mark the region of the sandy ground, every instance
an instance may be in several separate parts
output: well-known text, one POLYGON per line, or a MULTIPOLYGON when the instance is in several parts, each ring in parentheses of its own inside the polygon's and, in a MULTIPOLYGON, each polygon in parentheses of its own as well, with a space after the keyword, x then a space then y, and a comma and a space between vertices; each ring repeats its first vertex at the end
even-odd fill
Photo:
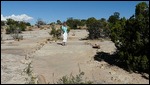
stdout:
POLYGON ((24 39, 18 42, 11 39, 12 38, 8 35, 3 34, 3 40, 4 38, 3 44, 1 41, 1 82, 6 84, 7 83, 26 83, 25 79, 27 75, 23 74, 22 75, 23 71, 27 66, 24 62, 25 62, 25 58, 26 56, 32 60, 33 73, 36 75, 43 75, 45 78, 47 83, 57 83, 58 79, 63 78, 61 77, 67 75, 69 76, 70 74, 77 75, 79 74, 79 70, 83 71, 85 74, 82 78, 88 80, 95 82, 93 83, 106 84, 149 84, 149 80, 142 77, 142 75, 137 73, 130 73, 116 66, 112 66, 107 63, 108 62, 102 61, 98 61, 94 60, 94 56, 96 55, 96 52, 101 52, 101 51, 112 54, 115 50, 116 49, 114 45, 115 44, 108 40, 96 40, 92 41, 88 40, 81 40, 81 39, 86 37, 89 33, 85 30, 71 30, 68 37, 68 41, 66 46, 59 45, 62 41, 63 40, 59 40, 55 42, 54 41, 50 41, 46 42, 46 39, 52 37, 47 33, 51 30, 48 29, 47 30, 43 30, 27 31, 22 34, 24 38, 24 39), (91 45, 92 44, 100 44, 101 49, 93 49, 91 45), (72 36, 73 33, 75 33, 75 36, 72 36))

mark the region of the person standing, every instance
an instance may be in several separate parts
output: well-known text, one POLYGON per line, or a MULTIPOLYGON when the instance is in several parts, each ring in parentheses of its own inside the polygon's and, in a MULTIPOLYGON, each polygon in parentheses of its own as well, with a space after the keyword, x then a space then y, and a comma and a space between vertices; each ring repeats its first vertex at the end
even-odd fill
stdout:
POLYGON ((65 46, 67 42, 67 37, 68 36, 67 32, 68 34, 67 29, 68 29, 66 23, 67 22, 64 22, 61 29, 62 29, 63 33, 63 41, 62 45, 65 46))

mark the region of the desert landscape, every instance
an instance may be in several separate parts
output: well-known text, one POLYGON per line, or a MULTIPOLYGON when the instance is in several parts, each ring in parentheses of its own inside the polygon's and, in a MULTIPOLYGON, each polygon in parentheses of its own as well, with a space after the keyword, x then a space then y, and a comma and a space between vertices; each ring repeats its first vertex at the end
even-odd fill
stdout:
POLYGON ((110 39, 92 40, 83 40, 88 36, 88 32, 85 30, 70 30, 69 34, 68 35, 68 41, 66 46, 62 46, 61 43, 62 43, 62 39, 55 41, 52 40, 52 36, 49 35, 50 29, 35 29, 32 31, 25 31, 20 35, 23 35, 23 40, 17 41, 12 39, 10 35, 5 34, 4 30, 1 35, 4 38, 1 42, 1 83, 4 84, 19 84, 32 83, 30 82, 37 84, 38 80, 38 76, 40 75, 44 76, 45 80, 45 83, 54 84, 58 83, 58 80, 64 76, 74 75, 75 76, 79 74, 80 72, 84 72, 83 79, 85 81, 91 81, 95 84, 149 84, 149 79, 145 78, 143 75, 148 77, 149 78, 149 75, 147 74, 131 73, 117 66, 113 65, 111 65, 107 62, 102 60, 103 61, 98 61, 93 58, 95 57, 97 52, 103 52, 107 53, 112 54, 116 51, 116 48, 114 44, 110 39), (96 49, 91 47, 96 44, 100 45, 100 49, 96 49))

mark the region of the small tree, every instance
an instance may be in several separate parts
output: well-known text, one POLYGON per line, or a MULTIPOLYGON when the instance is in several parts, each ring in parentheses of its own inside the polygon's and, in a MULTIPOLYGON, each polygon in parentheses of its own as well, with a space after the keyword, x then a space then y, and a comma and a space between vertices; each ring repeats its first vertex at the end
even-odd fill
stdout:
POLYGON ((14 33, 10 35, 12 36, 14 40, 19 40, 17 41, 23 40, 23 36, 19 34, 20 29, 19 28, 15 29, 14 33))
MULTIPOLYGON (((119 19, 116 16, 116 19, 112 19, 115 21, 113 22, 112 23, 110 19, 111 35, 111 37, 110 35, 112 41, 114 42, 116 47, 117 47, 117 54, 119 58, 119 60, 127 66, 128 70, 143 72, 149 72, 149 59, 148 57, 150 56, 149 53, 149 9, 148 5, 144 2, 140 2, 136 7, 135 11, 135 15, 131 16, 128 20, 123 19, 125 18, 119 19)), ((110 16, 110 18, 114 16, 110 16)))
POLYGON ((19 23, 18 22, 14 20, 9 18, 9 20, 8 18, 6 24, 7 22, 7 25, 15 24, 19 23))
POLYGON ((26 22, 26 26, 30 26, 32 25, 28 22, 26 22))
POLYGON ((21 31, 25 31, 26 27, 26 23, 24 22, 19 22, 18 26, 21 31))
POLYGON ((78 19, 68 18, 66 22, 68 26, 72 29, 77 29, 77 26, 81 26, 82 24, 80 20, 78 19))
POLYGON ((57 20, 57 24, 60 25, 62 24, 60 20, 57 20))
POLYGON ((9 25, 6 29, 6 34, 11 34, 11 38, 12 36, 14 40, 18 40, 18 41, 23 39, 23 36, 18 33, 21 33, 21 31, 19 27, 19 26, 14 25, 16 24, 12 25, 13 24, 9 25))
POLYGON ((89 18, 86 23, 88 28, 87 27, 87 32, 88 30, 89 34, 88 38, 91 39, 96 39, 100 38, 101 29, 100 26, 101 28, 101 23, 97 21, 94 17, 90 18, 89 18))
POLYGON ((17 27, 14 23, 14 25, 12 24, 10 24, 6 29, 6 34, 14 33, 17 27))
POLYGON ((46 24, 42 19, 38 19, 36 23, 36 24, 38 27, 39 29, 41 26, 42 25, 46 25, 46 24))
POLYGON ((50 36, 51 34, 55 40, 59 39, 61 35, 61 29, 56 29, 54 26, 53 24, 51 32, 49 32, 50 36))

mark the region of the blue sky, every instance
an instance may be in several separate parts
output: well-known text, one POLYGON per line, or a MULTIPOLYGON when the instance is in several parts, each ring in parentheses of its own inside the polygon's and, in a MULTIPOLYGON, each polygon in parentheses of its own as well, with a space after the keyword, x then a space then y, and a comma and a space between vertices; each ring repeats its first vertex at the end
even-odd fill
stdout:
POLYGON ((135 13, 135 7, 140 1, 1 1, 1 18, 6 18, 14 16, 17 17, 23 17, 20 19, 25 19, 29 21, 31 24, 35 24, 37 20, 38 19, 40 18, 41 19, 47 23, 55 22, 58 20, 65 21, 69 18, 72 17, 75 19, 87 19, 91 17, 95 17, 97 19, 103 18, 107 19, 115 12, 119 12, 121 17, 129 18, 131 16, 135 13), (23 15, 24 13, 24 17, 23 15))

